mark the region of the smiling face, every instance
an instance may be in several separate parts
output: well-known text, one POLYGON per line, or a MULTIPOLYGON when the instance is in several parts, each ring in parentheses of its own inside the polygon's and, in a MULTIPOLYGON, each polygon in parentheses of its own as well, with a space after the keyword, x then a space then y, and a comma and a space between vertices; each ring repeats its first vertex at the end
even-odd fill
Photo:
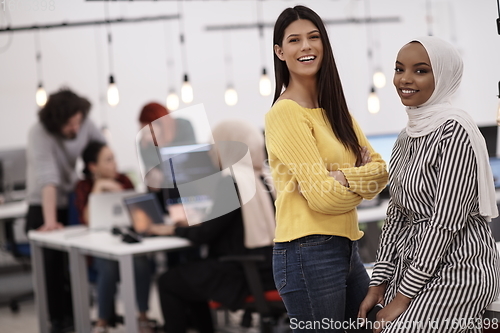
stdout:
POLYGON ((400 97, 402 103, 406 106, 419 106, 425 103, 431 96, 435 88, 435 84, 434 77, 429 57, 424 47, 419 42, 412 42, 402 47, 397 56, 395 71, 393 82, 400 97))
POLYGON ((281 61, 285 61, 291 76, 315 76, 320 69, 323 56, 323 46, 319 30, 310 20, 300 19, 291 23, 285 30, 282 46, 275 45, 275 52, 277 56, 281 61))

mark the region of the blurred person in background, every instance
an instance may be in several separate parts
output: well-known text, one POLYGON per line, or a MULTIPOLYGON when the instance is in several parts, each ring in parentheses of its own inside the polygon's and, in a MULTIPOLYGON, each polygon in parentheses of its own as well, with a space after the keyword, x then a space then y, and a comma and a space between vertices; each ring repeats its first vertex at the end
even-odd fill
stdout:
MULTIPOLYGON (((77 180, 75 168, 77 159, 90 141, 106 142, 104 138, 95 125, 88 117, 91 105, 87 99, 79 96, 69 89, 65 88, 55 93, 50 95, 46 104, 38 113, 38 122, 29 130, 27 149, 27 201, 29 206, 26 221, 26 231, 35 230, 47 232, 63 228, 68 222, 68 196, 73 190, 77 180)), ((73 315, 67 253, 56 250, 44 248, 44 268, 45 272, 49 315, 51 323, 51 332, 55 333, 68 331, 72 329, 73 323, 73 315)))
MULTIPOLYGON (((88 226, 89 220, 89 212, 88 201, 91 194, 107 192, 118 192, 135 188, 127 175, 117 172, 117 167, 113 152, 107 145, 101 142, 96 141, 89 143, 83 152, 82 157, 84 164, 84 179, 78 182, 75 191, 75 205, 77 209, 80 223, 88 226)), ((96 257, 92 257, 92 263, 97 273, 98 320, 94 328, 94 333, 108 333, 108 325, 113 322, 115 314, 115 298, 117 291, 117 284, 120 279, 118 261, 96 257)), ((147 256, 135 256, 134 264, 136 292, 139 311, 139 327, 141 333, 151 333, 152 329, 147 315, 152 274, 151 264, 147 256)))
POLYGON ((230 173, 223 174, 216 189, 211 211, 205 222, 189 227, 166 225, 154 225, 152 233, 166 235, 174 235, 186 238, 195 244, 208 244, 208 258, 186 263, 169 270, 158 278, 159 293, 166 333, 185 333, 188 327, 190 316, 193 320, 192 324, 202 333, 214 332, 208 301, 213 300, 221 303, 231 310, 241 309, 245 299, 250 293, 242 266, 236 262, 219 261, 219 258, 230 255, 262 255, 266 260, 257 263, 264 291, 275 289, 272 274, 272 249, 275 225, 274 212, 274 199, 272 195, 272 187, 268 187, 263 175, 264 155, 264 141, 262 133, 244 121, 232 120, 219 124, 213 131, 214 145, 211 152, 212 162, 222 170, 226 170, 244 155, 238 147, 225 144, 229 141, 245 143, 252 158, 238 163, 239 174, 234 179, 230 173), (240 200, 240 207, 230 212, 226 212, 228 197, 227 188, 237 189, 238 197, 244 197, 253 190, 255 194, 244 205, 240 200))

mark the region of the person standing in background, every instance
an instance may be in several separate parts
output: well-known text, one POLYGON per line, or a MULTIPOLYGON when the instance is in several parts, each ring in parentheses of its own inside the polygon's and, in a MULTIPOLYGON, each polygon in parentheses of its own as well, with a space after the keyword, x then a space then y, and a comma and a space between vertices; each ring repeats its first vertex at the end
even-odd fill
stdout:
POLYGON ((270 167, 277 193, 276 206, 276 234, 273 255, 274 281, 287 309, 293 332, 345 332, 336 328, 345 320, 356 320, 359 305, 367 292, 369 279, 358 253, 357 242, 363 235, 358 226, 356 207, 363 199, 372 199, 386 186, 388 176, 385 163, 378 153, 374 152, 364 134, 348 110, 326 29, 320 17, 305 5, 283 10, 275 23, 273 40, 275 54, 274 59, 276 86, 273 105, 265 119, 265 135, 270 167), (313 330, 302 330, 309 323, 326 321, 333 324, 313 330))
MULTIPOLYGON (((75 169, 77 159, 90 141, 106 141, 92 121, 88 117, 91 105, 88 100, 65 88, 49 96, 47 103, 38 113, 39 120, 29 131, 27 150, 27 201, 29 206, 26 221, 26 231, 35 230, 47 232, 63 228, 68 222, 68 196, 73 190, 77 180, 77 175, 75 169)), ((73 324, 73 315, 69 277, 69 268, 67 262, 67 254, 58 250, 44 249, 44 262, 49 314, 52 327, 51 333, 64 332, 70 330, 73 324)))

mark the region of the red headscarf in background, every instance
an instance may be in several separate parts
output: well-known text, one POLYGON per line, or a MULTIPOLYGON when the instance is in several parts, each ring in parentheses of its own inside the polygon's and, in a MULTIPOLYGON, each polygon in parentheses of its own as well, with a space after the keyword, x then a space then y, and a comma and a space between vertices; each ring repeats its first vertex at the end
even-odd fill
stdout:
POLYGON ((175 136, 175 129, 176 131, 175 121, 169 114, 169 110, 164 106, 156 102, 152 102, 147 104, 143 107, 139 116, 139 122, 144 125, 148 125, 153 122, 156 137, 158 141, 158 146, 167 146, 169 142, 171 142, 175 136), (156 133, 159 129, 160 133, 156 133))

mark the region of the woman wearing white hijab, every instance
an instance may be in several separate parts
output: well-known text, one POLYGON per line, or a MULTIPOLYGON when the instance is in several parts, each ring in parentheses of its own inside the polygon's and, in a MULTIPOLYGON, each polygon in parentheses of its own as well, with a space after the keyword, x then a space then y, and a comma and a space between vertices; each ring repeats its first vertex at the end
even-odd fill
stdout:
POLYGON ((368 293, 360 307, 359 318, 365 318, 367 312, 379 302, 385 307, 377 313, 378 327, 374 332, 400 332, 481 332, 482 315, 488 305, 498 297, 500 268, 498 252, 487 222, 498 215, 492 175, 490 170, 485 142, 473 120, 466 112, 452 106, 450 100, 460 84, 463 68, 462 58, 452 45, 436 37, 422 37, 407 44, 399 51, 396 62, 394 84, 408 115, 408 125, 400 134, 392 152, 390 172, 391 198, 368 293))

